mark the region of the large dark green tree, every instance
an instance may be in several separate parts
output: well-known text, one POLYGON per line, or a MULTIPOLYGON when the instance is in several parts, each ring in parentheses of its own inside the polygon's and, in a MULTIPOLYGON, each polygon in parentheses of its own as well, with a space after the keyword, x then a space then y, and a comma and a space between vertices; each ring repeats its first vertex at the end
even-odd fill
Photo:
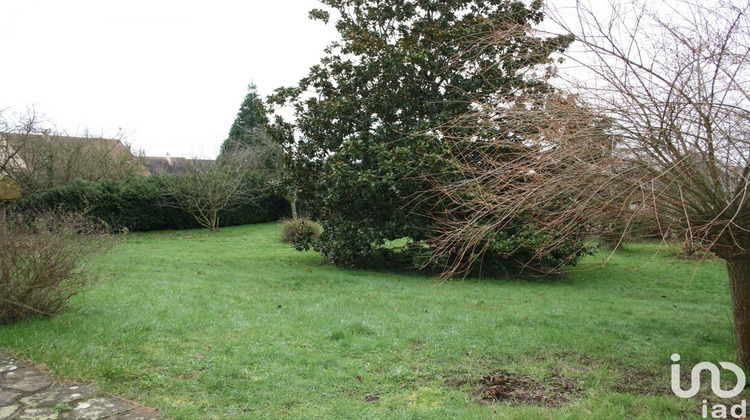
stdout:
POLYGON ((259 143, 269 122, 267 108, 258 92, 255 84, 251 83, 248 87, 248 91, 242 103, 235 119, 231 127, 227 138, 222 145, 220 153, 222 155, 250 146, 253 146, 259 143))
POLYGON ((269 193, 276 194, 284 190, 279 184, 284 175, 284 168, 282 164, 283 151, 281 134, 283 126, 279 124, 270 124, 269 117, 269 110, 262 97, 258 94, 256 84, 250 84, 246 95, 241 105, 234 122, 230 129, 228 137, 221 146, 218 162, 236 162, 246 165, 247 172, 264 180, 269 193))
MULTIPOLYGON (((551 89, 543 77, 532 76, 535 71, 544 71, 552 62, 550 54, 565 49, 572 39, 564 37, 542 39, 531 35, 526 29, 542 20, 542 1, 525 2, 502 0, 457 0, 453 1, 417 0, 384 1, 366 0, 321 0, 339 17, 335 25, 342 38, 328 48, 324 57, 296 87, 279 89, 273 99, 278 104, 293 103, 296 109, 298 137, 293 145, 292 174, 305 202, 315 206, 321 217, 324 230, 317 249, 334 264, 349 266, 369 256, 386 241, 406 237, 418 243, 434 234, 431 216, 438 203, 419 193, 429 189, 422 174, 439 173, 448 155, 460 153, 466 141, 481 141, 451 123, 488 97, 512 103, 519 93, 545 92, 551 89), (516 28, 495 43, 479 42, 502 27, 516 28)), ((311 18, 328 22, 332 14, 327 10, 316 9, 310 12, 311 18)))

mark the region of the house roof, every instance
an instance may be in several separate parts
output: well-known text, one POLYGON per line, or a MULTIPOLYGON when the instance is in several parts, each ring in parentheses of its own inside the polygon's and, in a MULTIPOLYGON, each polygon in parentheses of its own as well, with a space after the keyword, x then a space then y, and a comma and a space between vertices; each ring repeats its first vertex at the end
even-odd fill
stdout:
POLYGON ((146 162, 145 163, 150 175, 183 173, 187 172, 189 165, 193 164, 209 166, 213 166, 216 161, 203 159, 189 159, 182 157, 172 157, 167 154, 165 157, 145 157, 146 162))
POLYGON ((19 148, 26 142, 36 142, 46 140, 53 142, 63 143, 73 145, 78 143, 105 147, 114 153, 119 152, 124 152, 131 153, 129 149, 118 139, 110 139, 94 137, 82 137, 55 135, 38 134, 1 133, 0 137, 8 141, 9 144, 15 148, 19 148))
POLYGON ((13 168, 19 168, 23 169, 26 168, 25 162, 18 156, 15 148, 0 135, 0 176, 5 175, 8 169, 13 168))
MULTIPOLYGON (((44 156, 40 156, 38 151, 45 149, 38 147, 34 147, 42 142, 46 142, 61 145, 69 150, 80 149, 103 151, 113 158, 118 160, 135 158, 130 149, 117 139, 111 139, 92 137, 79 137, 43 134, 34 134, 0 133, 0 140, 6 141, 10 148, 18 152, 15 157, 21 160, 23 165, 33 168, 44 160, 44 156), (26 147, 26 145, 31 145, 31 147, 26 147)), ((145 167, 140 172, 144 175, 148 175, 145 167)))

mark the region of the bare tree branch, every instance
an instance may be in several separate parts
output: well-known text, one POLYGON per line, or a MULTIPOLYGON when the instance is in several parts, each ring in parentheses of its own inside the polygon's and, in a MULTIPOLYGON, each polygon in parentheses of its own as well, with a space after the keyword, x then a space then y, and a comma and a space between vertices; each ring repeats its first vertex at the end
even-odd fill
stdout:
POLYGON ((477 112, 456 122, 478 139, 475 149, 452 159, 460 180, 445 184, 442 177, 433 177, 434 192, 442 196, 446 210, 437 221, 443 228, 443 235, 432 243, 435 258, 451 256, 446 275, 455 275, 478 261, 496 236, 523 233, 505 231, 511 220, 525 220, 535 231, 527 237, 542 244, 532 260, 556 251, 565 238, 587 229, 602 232, 615 228, 622 234, 639 214, 652 214, 662 232, 666 230, 725 259, 729 268, 739 360, 750 367, 750 211, 748 207, 748 181, 750 158, 750 27, 747 2, 717 0, 708 5, 687 0, 666 3, 641 1, 612 1, 605 7, 577 0, 574 17, 551 8, 547 15, 566 33, 575 34, 578 49, 566 54, 567 62, 574 64, 574 71, 563 72, 562 87, 574 94, 526 98, 523 106, 508 107, 508 102, 486 98, 478 99, 477 112))

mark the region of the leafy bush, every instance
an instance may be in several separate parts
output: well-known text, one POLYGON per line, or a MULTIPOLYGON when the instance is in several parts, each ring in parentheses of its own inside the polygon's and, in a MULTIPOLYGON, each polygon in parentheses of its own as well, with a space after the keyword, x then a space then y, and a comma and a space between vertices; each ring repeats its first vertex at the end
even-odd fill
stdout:
POLYGON ((88 288, 91 282, 86 270, 86 262, 92 255, 105 249, 110 240, 105 240, 107 227, 88 218, 78 215, 45 213, 38 216, 28 223, 17 221, 9 226, 6 232, 0 231, 0 324, 9 324, 31 316, 40 315, 51 316, 65 307, 71 297, 88 288))
POLYGON ((313 246, 320 236, 321 232, 321 227, 315 222, 307 218, 299 218, 297 219, 287 219, 282 222, 282 241, 291 243, 298 251, 308 250, 313 246))
MULTIPOLYGON (((529 71, 540 65, 552 65, 552 54, 563 52, 573 40, 572 36, 538 37, 526 31, 543 18, 542 2, 501 1, 397 2, 361 0, 357 1, 323 1, 338 13, 359 18, 339 20, 336 27, 342 37, 297 86, 280 89, 268 100, 278 105, 294 105, 297 135, 287 136, 289 176, 301 200, 315 205, 324 230, 315 247, 330 263, 345 267, 361 264, 379 253, 386 242, 408 237, 416 241, 438 239, 444 231, 437 223, 451 202, 434 193, 436 187, 457 181, 462 171, 452 169, 450 163, 456 156, 474 156, 473 147, 499 137, 511 139, 521 145, 536 138, 539 128, 509 129, 499 115, 486 115, 473 105, 479 101, 498 101, 509 108, 537 107, 536 94, 553 91, 545 76, 531 77, 529 71), (478 42, 501 28, 504 35, 495 42, 478 42)), ((328 21, 329 12, 317 10, 311 18, 328 21)), ((474 214, 466 214, 465 224, 480 219, 474 214)), ((495 151, 514 159, 511 149, 495 151)), ((483 168, 482 160, 474 163, 483 168)))

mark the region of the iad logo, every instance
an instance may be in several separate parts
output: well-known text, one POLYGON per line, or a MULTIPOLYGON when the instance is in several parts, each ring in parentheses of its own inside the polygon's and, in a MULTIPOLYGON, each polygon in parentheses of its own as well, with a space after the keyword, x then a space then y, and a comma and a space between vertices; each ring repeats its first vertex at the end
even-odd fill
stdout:
POLYGON ((720 381, 721 375, 719 369, 715 364, 708 362, 701 362, 694 366, 691 372, 691 386, 689 390, 685 391, 681 389, 680 376, 680 365, 676 363, 680 361, 680 354, 672 354, 671 359, 675 362, 671 367, 671 387, 674 394, 682 398, 690 398, 695 396, 698 392, 700 388, 700 372, 707 369, 711 375, 711 388, 713 393, 720 398, 733 398, 740 394, 744 388, 746 383, 746 378, 743 370, 735 364, 727 362, 719 362, 722 368, 732 371, 737 376, 737 384, 732 390, 726 391, 721 388, 720 381))
MULTIPOLYGON (((695 396, 700 390, 700 375, 703 370, 709 371, 711 378, 711 388, 713 393, 720 398, 732 398, 737 396, 744 390, 746 383, 746 377, 744 371, 738 366, 732 363, 726 362, 718 362, 721 367, 734 373, 737 378, 737 384, 733 389, 726 391, 721 388, 721 374, 719 369, 715 364, 708 362, 701 362, 694 366, 691 371, 691 387, 686 391, 681 388, 680 373, 679 354, 672 354, 671 359, 675 362, 671 366, 671 387, 674 394, 682 398, 690 398, 695 396)), ((711 418, 728 418, 727 405, 719 404, 712 407, 711 418)), ((746 401, 743 400, 742 403, 731 407, 731 414, 733 418, 744 418, 746 414, 746 401)), ((708 410, 707 401, 703 400, 702 414, 704 418, 708 418, 708 410)))

